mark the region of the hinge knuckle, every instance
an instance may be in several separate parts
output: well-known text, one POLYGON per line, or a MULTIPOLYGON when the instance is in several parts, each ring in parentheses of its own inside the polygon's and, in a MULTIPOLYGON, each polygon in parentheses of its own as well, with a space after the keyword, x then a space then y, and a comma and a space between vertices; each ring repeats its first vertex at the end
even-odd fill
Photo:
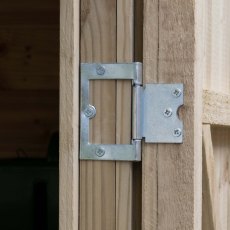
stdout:
POLYGON ((142 110, 143 104, 142 106, 143 98, 142 100, 143 92, 143 87, 139 85, 134 85, 133 88, 133 93, 132 118, 132 136, 133 140, 141 140, 143 136, 142 135, 142 110))
POLYGON ((142 63, 138 62, 135 62, 134 65, 135 71, 134 69, 134 74, 135 74, 134 78, 133 82, 134 80, 134 85, 141 85, 143 84, 142 71, 142 63))

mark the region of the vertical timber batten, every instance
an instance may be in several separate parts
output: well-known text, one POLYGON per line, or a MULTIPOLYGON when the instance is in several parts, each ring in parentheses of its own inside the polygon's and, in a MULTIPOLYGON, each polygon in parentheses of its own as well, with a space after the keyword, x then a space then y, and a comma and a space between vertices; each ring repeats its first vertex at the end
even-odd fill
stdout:
MULTIPOLYGON (((133 163, 131 162, 116 162, 116 230, 133 230, 136 228, 132 225, 133 201, 133 173, 132 175, 133 167, 132 169, 133 163)), ((133 51, 134 37, 134 4, 133 0, 117 0, 117 63, 129 63, 133 61, 134 49, 133 51)), ((131 81, 127 80, 118 80, 116 87, 116 144, 129 144, 131 139, 131 81)))
POLYGON ((152 145, 144 143, 143 160, 143 230, 165 230, 186 229, 197 230, 201 229, 201 203, 202 153, 201 142, 202 131, 201 122, 202 102, 201 98, 203 69, 202 53, 203 49, 202 44, 203 39, 202 26, 202 5, 201 1, 190 1, 176 0, 177 1, 163 0, 156 1, 144 0, 144 49, 143 53, 144 73, 144 82, 175 83, 179 82, 184 83, 185 89, 185 99, 182 111, 184 126, 184 142, 182 145, 164 144, 152 145))
POLYGON ((78 230, 78 194, 79 186, 78 177, 79 173, 78 158, 79 129, 79 84, 78 86, 79 78, 79 12, 79 0, 61 0, 60 9, 60 168, 59 181, 60 185, 59 196, 59 230, 78 230))
MULTIPOLYGON (((116 181, 115 172, 116 168, 115 162, 103 161, 80 161, 80 221, 79 230, 116 230, 116 181)), ((94 62, 111 63, 116 62, 116 0, 81 0, 81 62, 94 62)), ((90 93, 91 103, 97 108, 97 116, 92 120, 90 134, 91 141, 95 143, 113 144, 116 140, 115 132, 116 122, 115 124, 116 90, 116 81, 96 81, 91 83, 90 93)))

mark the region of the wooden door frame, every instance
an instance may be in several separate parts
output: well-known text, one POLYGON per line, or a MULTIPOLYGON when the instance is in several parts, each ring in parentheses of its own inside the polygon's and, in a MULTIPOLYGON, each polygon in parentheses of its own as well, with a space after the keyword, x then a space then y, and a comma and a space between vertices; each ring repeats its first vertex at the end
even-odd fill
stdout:
POLYGON ((61 0, 60 3, 60 155, 59 178, 59 229, 64 230, 78 230, 79 188, 79 159, 78 155, 79 149, 79 53, 79 45, 80 5, 79 0, 61 0))
MULTIPOLYGON (((185 124, 185 141, 182 146, 144 145, 143 158, 143 197, 142 230, 148 230, 201 229, 201 192, 202 164, 201 143, 202 129, 201 125, 202 107, 202 94, 201 83, 203 66, 202 57, 203 48, 202 13, 202 0, 175 1, 167 0, 144 0, 144 82, 153 81, 171 83, 177 81, 183 82, 185 86, 185 108, 182 113, 185 124), (191 51, 184 56, 183 49, 191 51), (168 60, 167 56, 170 52, 174 53, 168 60)), ((80 45, 79 40, 80 16, 80 0, 61 0, 60 43, 60 169, 59 230, 79 230, 79 224, 79 109, 79 61, 80 45)))

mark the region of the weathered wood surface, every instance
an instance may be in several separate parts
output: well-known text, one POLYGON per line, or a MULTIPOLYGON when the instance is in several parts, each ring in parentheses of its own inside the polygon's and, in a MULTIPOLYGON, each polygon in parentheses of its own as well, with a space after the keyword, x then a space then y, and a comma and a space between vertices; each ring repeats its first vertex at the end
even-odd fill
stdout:
MULTIPOLYGON (((104 230, 108 229, 112 230, 116 230, 116 167, 115 162, 89 161, 80 161, 80 221, 79 230, 104 230)), ((81 62, 95 62, 112 63, 116 61, 116 0, 83 0, 81 3, 81 62)), ((97 108, 97 116, 92 120, 91 127, 91 142, 108 144, 115 143, 116 139, 115 131, 116 125, 115 121, 116 93, 116 85, 115 81, 96 81, 91 84, 91 103, 97 108)))
POLYGON ((184 83, 185 89, 185 96, 184 107, 182 111, 184 124, 184 143, 180 145, 161 144, 157 145, 144 145, 143 160, 143 230, 155 229, 160 230, 191 229, 197 230, 201 228, 201 190, 202 164, 201 153, 202 129, 201 125, 202 111, 201 101, 202 93, 201 87, 202 71, 202 13, 202 2, 185 1, 181 0, 175 1, 164 0, 154 1, 145 0, 144 9, 144 81, 149 82, 174 83, 184 83))
POLYGON ((60 164, 59 179, 60 183, 59 196, 59 230, 78 230, 79 223, 78 219, 79 211, 79 195, 79 151, 79 129, 79 84, 79 30, 79 19, 80 12, 78 0, 61 0, 60 11, 60 88, 60 164))
POLYGON ((203 168, 202 172, 203 172, 202 178, 203 180, 202 185, 203 183, 202 190, 202 198, 203 202, 202 209, 202 230, 217 230, 215 218, 216 218, 215 205, 214 198, 215 200, 215 164, 213 150, 212 141, 211 130, 211 126, 207 124, 203 126, 203 158, 203 168))
MULTIPOLYGON (((132 162, 116 162, 116 230, 134 230, 135 228, 132 223, 133 215, 133 186, 133 166, 132 162)), ((129 63, 133 61, 134 51, 134 0, 117 0, 117 63, 129 63)), ((117 81, 116 90, 116 144, 129 144, 131 140, 131 81, 126 80, 117 81)))
POLYGON ((223 93, 219 93, 212 91, 208 90, 204 90, 203 93, 203 123, 207 123, 213 125, 230 126, 230 94, 223 93))
POLYGON ((230 129, 227 127, 212 127, 212 139, 214 156, 215 168, 215 179, 214 177, 215 183, 215 194, 214 199, 215 215, 216 229, 221 230, 228 230, 230 227, 230 219, 229 221, 230 213, 229 207, 230 201, 230 193, 229 182, 230 172, 229 168, 230 160, 229 156, 230 150, 229 142, 230 136, 230 129))
POLYGON ((212 1, 204 1, 205 6, 204 17, 205 21, 204 25, 205 31, 205 38, 204 42, 205 46, 205 53, 204 57, 205 63, 204 79, 203 82, 204 96, 203 121, 212 125, 215 125, 211 128, 214 159, 215 183, 215 197, 214 201, 215 213, 215 227, 219 230, 226 230, 230 228, 230 213, 229 209, 230 199, 229 193, 230 189, 229 184, 229 178, 230 174, 229 167, 229 163, 230 144, 229 140, 230 136, 229 121, 230 70, 230 45, 229 41, 230 37, 230 17, 229 19, 230 2, 225 0, 214 0, 212 1))

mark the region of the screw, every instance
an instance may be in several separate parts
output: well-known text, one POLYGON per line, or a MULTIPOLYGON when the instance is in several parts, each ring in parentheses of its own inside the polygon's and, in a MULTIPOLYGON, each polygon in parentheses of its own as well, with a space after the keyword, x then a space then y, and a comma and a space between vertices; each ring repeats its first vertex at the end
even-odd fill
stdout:
POLYGON ((163 113, 165 117, 170 117, 172 114, 172 109, 170 108, 166 108, 163 113))
POLYGON ((95 152, 95 153, 98 157, 102 157, 105 153, 105 150, 103 148, 99 147, 98 147, 95 152))
POLYGON ((181 136, 182 132, 180 128, 176 128, 175 130, 174 128, 173 134, 176 138, 177 137, 181 136))
POLYGON ((105 71, 105 69, 102 65, 98 65, 96 68, 96 71, 98 75, 104 75, 105 71))
POLYGON ((180 89, 179 88, 175 88, 172 92, 172 95, 175 97, 179 97, 182 93, 180 89))
POLYGON ((84 112, 85 116, 89 118, 90 119, 91 119, 96 116, 96 108, 93 106, 89 104, 85 109, 84 112))

